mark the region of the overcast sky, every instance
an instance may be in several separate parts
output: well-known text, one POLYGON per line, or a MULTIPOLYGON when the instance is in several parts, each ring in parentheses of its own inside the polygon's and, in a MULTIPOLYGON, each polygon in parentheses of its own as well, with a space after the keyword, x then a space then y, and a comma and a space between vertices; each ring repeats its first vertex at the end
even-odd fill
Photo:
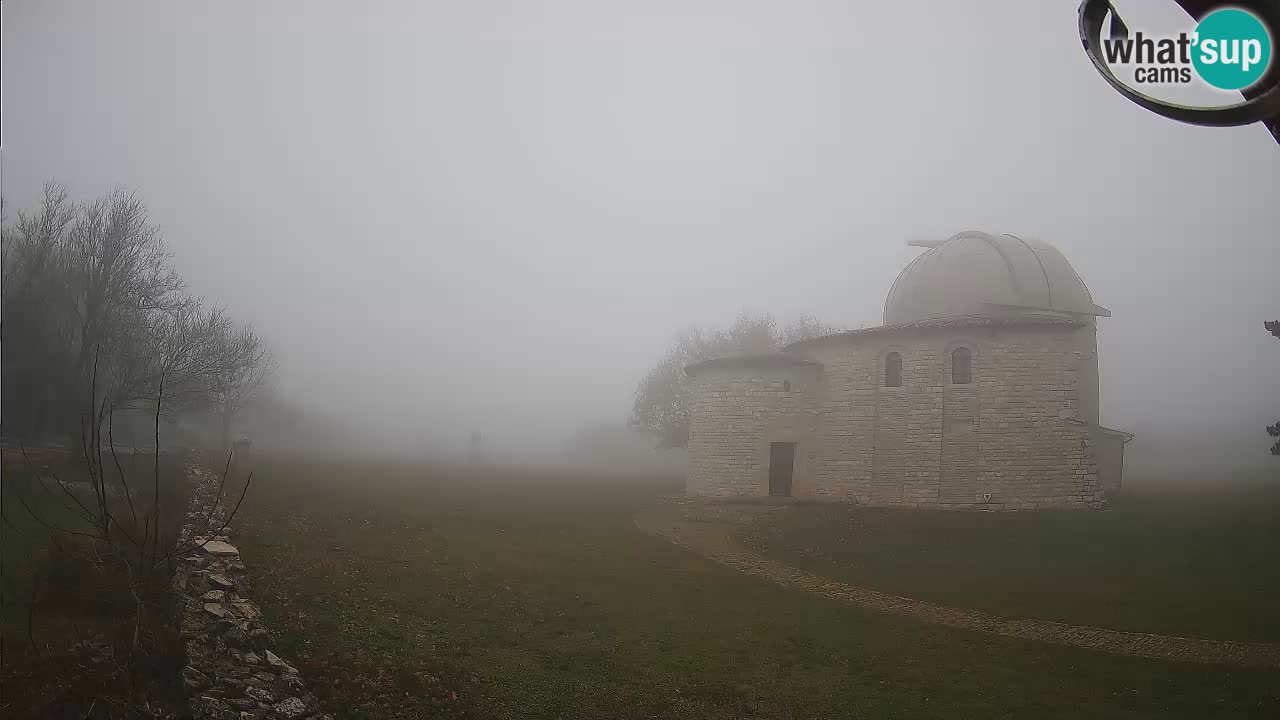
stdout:
MULTIPOLYGON (((590 418, 625 418, 635 384, 681 326, 723 324, 744 309, 772 312, 784 319, 808 312, 839 326, 879 325, 884 295, 914 251, 908 239, 942 239, 966 228, 1026 234, 1057 244, 1113 318, 1099 320, 1104 425, 1141 430, 1173 424, 1260 427, 1280 413, 1280 346, 1260 325, 1280 316, 1280 149, 1261 127, 1204 130, 1160 118, 1120 98, 1092 69, 1076 37, 1076 2, 890 3, 730 0, 526 2, 77 2, 3 1, 3 192, 12 209, 33 207, 46 180, 59 179, 84 200, 122 183, 143 194, 194 291, 260 327, 280 356, 282 388, 373 429, 387 423, 427 442, 462 445, 472 428, 511 449, 554 442, 590 418)), ((1159 15, 1140 2, 1135 22, 1171 23, 1178 10, 1159 15)))

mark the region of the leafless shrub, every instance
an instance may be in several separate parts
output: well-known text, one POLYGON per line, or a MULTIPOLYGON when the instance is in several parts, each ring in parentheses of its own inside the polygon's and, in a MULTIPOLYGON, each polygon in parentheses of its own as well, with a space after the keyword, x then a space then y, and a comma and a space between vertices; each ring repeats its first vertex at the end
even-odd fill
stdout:
MULTIPOLYGON (((155 444, 152 456, 149 506, 143 506, 140 481, 125 470, 113 438, 111 417, 107 402, 98 395, 96 368, 91 375, 91 400, 83 416, 80 449, 88 480, 88 493, 65 481, 57 472, 41 470, 32 461, 24 444, 21 449, 28 472, 34 480, 31 494, 41 493, 45 502, 56 500, 69 524, 52 521, 20 492, 14 495, 26 513, 55 537, 55 547, 61 548, 58 537, 73 538, 86 548, 100 580, 79 583, 78 593, 88 596, 124 593, 133 605, 125 620, 129 625, 127 651, 118 661, 132 663, 140 647, 141 634, 148 617, 167 596, 176 566, 176 559, 197 549, 225 530, 238 511, 253 480, 250 473, 233 508, 221 521, 212 510, 196 522, 189 541, 172 545, 162 540, 182 522, 183 514, 167 519, 161 510, 160 449, 159 423, 166 392, 162 376, 154 398, 155 444)), ((219 502, 223 499, 232 458, 229 454, 217 491, 219 502)), ((36 612, 35 594, 41 589, 37 578, 30 607, 31 616, 36 612)), ((35 645, 30 629, 35 618, 28 616, 29 637, 35 645)))

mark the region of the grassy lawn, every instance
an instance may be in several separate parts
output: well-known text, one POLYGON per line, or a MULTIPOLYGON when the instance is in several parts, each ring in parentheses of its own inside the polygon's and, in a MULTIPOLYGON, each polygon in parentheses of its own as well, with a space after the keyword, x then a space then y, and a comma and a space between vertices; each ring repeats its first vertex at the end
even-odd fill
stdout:
POLYGON ((744 531, 745 541, 775 558, 817 573, 888 592, 1007 615, 1087 624, 1116 629, 1218 639, 1280 641, 1280 484, 1215 494, 1184 491, 1118 498, 1109 512, 973 513, 834 506, 789 506, 763 515, 764 521, 744 531))
POLYGON ((242 512, 240 543, 261 602, 286 649, 329 710, 345 717, 608 718, 1093 717, 1274 717, 1280 714, 1280 673, 1122 658, 929 626, 861 611, 746 577, 638 532, 630 514, 679 482, 484 476, 423 467, 259 461, 253 488, 242 512))

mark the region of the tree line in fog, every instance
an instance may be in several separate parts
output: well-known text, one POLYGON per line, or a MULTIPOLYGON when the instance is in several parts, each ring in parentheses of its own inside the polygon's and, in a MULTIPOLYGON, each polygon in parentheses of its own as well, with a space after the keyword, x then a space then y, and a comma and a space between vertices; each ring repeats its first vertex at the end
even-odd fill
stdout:
POLYGON ((235 322, 224 309, 192 295, 172 263, 172 257, 158 228, 149 222, 146 204, 134 193, 120 188, 90 202, 76 203, 65 186, 49 182, 37 207, 4 218, 2 319, 3 347, 3 429, 5 436, 33 442, 64 441, 78 443, 87 416, 108 422, 120 411, 141 410, 170 416, 191 411, 216 415, 224 444, 229 444, 231 429, 236 417, 274 367, 269 348, 251 326, 235 322))

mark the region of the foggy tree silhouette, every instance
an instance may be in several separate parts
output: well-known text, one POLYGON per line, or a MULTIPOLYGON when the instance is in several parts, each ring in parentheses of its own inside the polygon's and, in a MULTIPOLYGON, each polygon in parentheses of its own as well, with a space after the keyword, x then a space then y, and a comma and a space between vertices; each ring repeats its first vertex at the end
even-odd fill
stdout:
POLYGON ((250 327, 237 325, 223 307, 210 305, 189 293, 158 226, 151 223, 146 205, 138 193, 119 187, 94 200, 77 204, 65 186, 49 181, 38 206, 30 212, 18 211, 15 223, 0 223, 0 325, 4 332, 3 375, 0 390, 6 400, 0 411, 5 434, 36 442, 77 437, 80 432, 81 398, 90 394, 103 403, 108 416, 120 411, 148 408, 156 388, 164 381, 166 414, 217 407, 222 416, 226 451, 231 418, 258 388, 273 365, 268 348, 250 327), (91 376, 99 385, 90 393, 91 376))
POLYGON ((772 315, 743 312, 728 329, 688 328, 677 334, 673 345, 664 357, 638 384, 632 413, 628 422, 630 426, 650 434, 657 439, 659 448, 685 448, 688 444, 693 383, 684 371, 688 365, 713 358, 774 352, 791 343, 840 331, 810 316, 803 316, 779 328, 772 315))

